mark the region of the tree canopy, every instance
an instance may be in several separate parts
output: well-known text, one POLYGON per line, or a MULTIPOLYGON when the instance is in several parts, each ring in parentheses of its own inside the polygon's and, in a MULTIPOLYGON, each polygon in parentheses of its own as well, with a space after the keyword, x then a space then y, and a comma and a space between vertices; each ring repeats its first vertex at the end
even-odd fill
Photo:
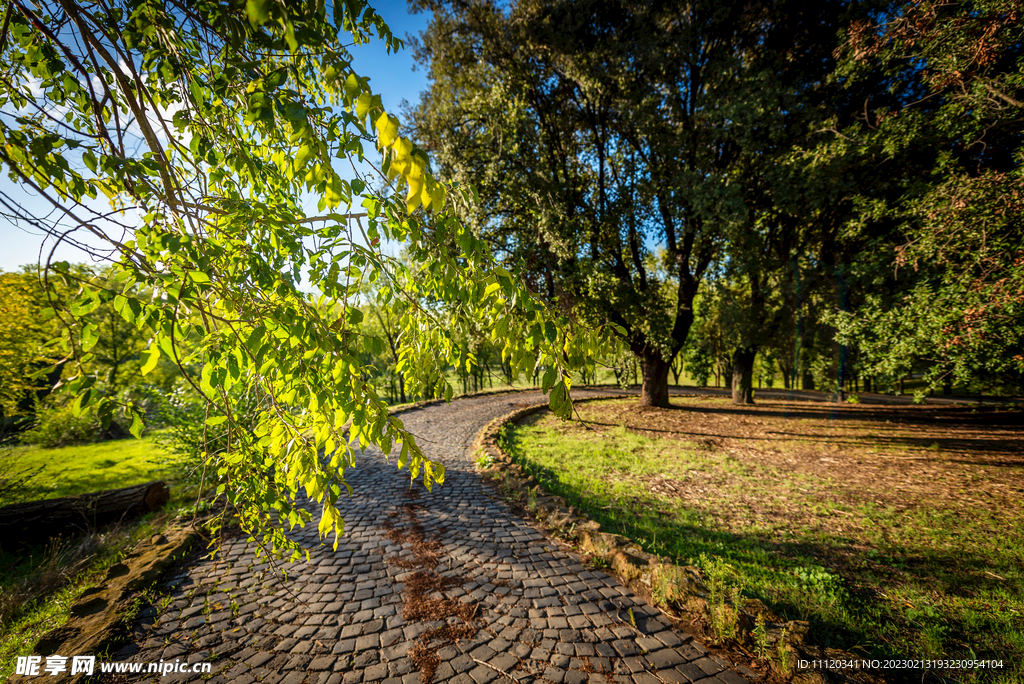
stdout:
MULTIPOLYGON (((768 233, 792 230, 796 222, 779 214, 792 210, 797 192, 778 160, 804 134, 822 99, 836 33, 851 10, 846 3, 826 3, 809 13, 783 3, 629 3, 616 0, 561 2, 521 0, 508 6, 486 0, 447 3, 424 1, 417 4, 434 12, 430 28, 421 38, 417 58, 429 67, 432 86, 413 113, 417 134, 447 172, 479 183, 481 210, 472 220, 510 263, 523 263, 538 291, 591 323, 613 322, 623 329, 624 342, 644 364, 642 403, 666 405, 668 369, 689 336, 696 293, 716 258, 741 259, 740 243, 785 243, 788 238, 768 233)), ((760 283, 764 274, 758 271, 749 282, 760 283)))
MULTIPOLYGON (((278 524, 302 524, 311 514, 295 503, 303 492, 319 505, 321 534, 344 529, 335 504, 347 487, 343 473, 359 448, 375 444, 428 487, 444 479, 444 466, 425 458, 411 435, 377 394, 358 352, 386 347, 385 338, 360 327, 359 292, 372 282, 379 303, 406 302, 396 325, 398 366, 427 370, 474 364, 458 334, 468 324, 502 343, 502 353, 517 372, 543 366, 553 409, 563 417, 571 411, 569 371, 608 346, 602 331, 566 325, 511 272, 493 262, 486 243, 460 222, 452 208, 464 202, 464 190, 436 179, 426 154, 401 132, 399 121, 352 68, 347 44, 382 39, 391 50, 400 44, 379 16, 362 0, 348 0, 329 9, 322 3, 136 0, 121 2, 12 2, 7 4, 0 33, 0 160, 13 181, 55 210, 33 213, 17 193, 0 196, 7 220, 28 223, 57 243, 73 243, 110 266, 103 278, 84 276, 66 263, 44 260, 39 274, 64 335, 55 353, 67 363, 61 389, 75 395, 75 410, 122 411, 138 435, 143 414, 132 404, 121 405, 89 368, 98 338, 86 317, 105 304, 149 339, 140 370, 145 374, 168 357, 207 404, 206 425, 227 427, 228 449, 208 457, 208 477, 238 510, 243 529, 271 548, 293 548, 278 524), (255 430, 237 429, 231 388, 243 383, 260 397, 255 430), (405 243, 408 262, 387 256, 380 247, 385 240, 405 243), (301 208, 304 193, 317 198, 320 214, 308 217, 301 208), (358 159, 374 169, 368 178, 351 163, 358 159), (59 288, 70 288, 73 297, 53 297, 59 288)), ((442 373, 416 375, 436 378, 440 395, 453 393, 442 373)))
POLYGON ((785 3, 624 3, 617 0, 417 1, 416 6, 434 13, 416 54, 429 71, 431 87, 412 112, 417 134, 448 176, 478 183, 480 201, 470 221, 506 262, 523 265, 535 290, 584 321, 618 323, 625 345, 643 362, 643 403, 666 405, 668 371, 689 337, 701 284, 715 280, 714 319, 732 324, 715 335, 730 347, 735 401, 750 401, 755 356, 788 338, 784 373, 842 396, 854 377, 891 383, 912 373, 924 373, 927 387, 980 377, 1020 387, 1022 357, 1020 175, 1020 4, 1009 0, 889 5, 870 2, 828 2, 809 8, 785 3))
POLYGON ((916 362, 926 362, 930 384, 950 384, 953 378, 981 377, 990 382, 1002 379, 1019 386, 1024 374, 1024 133, 1022 5, 1014 0, 974 0, 960 3, 917 2, 904 5, 883 21, 860 21, 849 26, 835 78, 855 93, 871 81, 881 86, 865 94, 861 116, 838 127, 835 136, 817 149, 822 159, 861 157, 899 184, 900 195, 887 201, 865 202, 862 220, 888 216, 897 226, 889 266, 896 270, 891 296, 873 293, 859 310, 836 319, 842 338, 860 346, 872 371, 898 375, 916 362))

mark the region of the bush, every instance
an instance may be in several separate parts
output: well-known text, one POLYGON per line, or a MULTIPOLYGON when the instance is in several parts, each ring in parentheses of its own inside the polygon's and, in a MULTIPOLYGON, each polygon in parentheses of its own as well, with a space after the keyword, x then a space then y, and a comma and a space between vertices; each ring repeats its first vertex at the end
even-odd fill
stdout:
POLYGON ((129 433, 115 421, 105 428, 94 411, 86 411, 75 417, 70 405, 63 406, 42 404, 37 407, 35 424, 21 435, 21 442, 47 448, 61 447, 73 444, 94 442, 125 437, 129 433))

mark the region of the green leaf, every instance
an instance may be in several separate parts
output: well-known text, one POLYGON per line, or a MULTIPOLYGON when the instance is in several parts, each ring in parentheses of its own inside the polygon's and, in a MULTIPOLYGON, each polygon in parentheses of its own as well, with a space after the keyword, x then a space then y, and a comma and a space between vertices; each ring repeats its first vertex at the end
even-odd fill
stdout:
POLYGON ((558 377, 558 369, 554 366, 549 366, 544 373, 542 380, 542 392, 547 392, 555 383, 558 377))
POLYGON ((561 381, 553 387, 549 397, 549 406, 553 413, 560 418, 567 419, 571 418, 572 412, 572 404, 569 395, 568 389, 563 381, 561 381))
POLYGON ((159 345, 157 344, 151 344, 146 353, 147 357, 140 370, 142 375, 146 375, 156 368, 161 355, 159 345))
POLYGON ((76 317, 83 317, 93 312, 100 306, 101 302, 97 293, 91 289, 87 289, 71 300, 69 307, 72 314, 76 317))
POLYGON ((356 114, 358 119, 363 120, 370 111, 373 105, 373 97, 369 93, 365 93, 360 94, 356 101, 356 114))
POLYGON ((99 336, 97 330, 97 326, 91 322, 83 326, 81 337, 82 351, 89 351, 96 345, 99 340, 99 336))
POLYGON ((359 94, 361 89, 361 85, 358 78, 355 73, 350 73, 345 80, 344 89, 346 97, 350 100, 356 98, 359 94))
POLYGON ((131 413, 131 423, 128 431, 137 439, 141 438, 145 425, 143 417, 141 412, 137 410, 133 410, 131 413))
POLYGON ((216 426, 221 424, 227 421, 227 417, 222 415, 209 416, 204 423, 209 426, 216 426))
POLYGON ((246 0, 246 12, 248 17, 251 22, 257 25, 261 25, 265 23, 269 20, 269 15, 268 0, 246 0))
POLYGON ((501 290, 502 286, 496 282, 491 283, 487 284, 484 293, 484 299, 489 299, 492 294, 501 290))
POLYGON ((86 409, 97 399, 98 395, 94 389, 90 388, 80 393, 76 398, 72 406, 72 414, 76 417, 81 417, 86 409))

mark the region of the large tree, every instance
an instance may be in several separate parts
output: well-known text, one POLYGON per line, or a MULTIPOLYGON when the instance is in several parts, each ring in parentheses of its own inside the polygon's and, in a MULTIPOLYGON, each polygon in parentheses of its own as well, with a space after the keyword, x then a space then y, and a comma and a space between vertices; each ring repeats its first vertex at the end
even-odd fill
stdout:
POLYGON ((744 234, 764 226, 754 187, 770 172, 780 150, 775 149, 820 100, 814 88, 823 82, 846 3, 824 3, 811 12, 785 3, 656 2, 520 0, 507 6, 488 0, 420 0, 415 4, 434 13, 418 47, 418 59, 429 68, 431 86, 413 113, 418 135, 446 171, 478 185, 480 201, 475 227, 508 261, 526 266, 538 291, 589 322, 613 321, 643 367, 642 404, 667 405, 669 371, 693 324, 693 301, 714 257, 729 244, 745 244, 744 234), (651 252, 660 248, 668 255, 670 290, 646 264, 651 252))
MULTIPOLYGON (((1024 6, 1017 0, 969 0, 962 2, 915 2, 902 4, 877 21, 858 21, 849 26, 836 79, 854 93, 873 83, 878 85, 870 97, 862 97, 860 118, 840 123, 814 153, 823 164, 852 159, 870 160, 876 175, 901 191, 886 202, 861 196, 865 216, 886 217, 895 225, 884 261, 894 290, 873 292, 861 305, 835 318, 843 339, 859 345, 872 372, 899 378, 913 367, 926 368, 926 379, 935 387, 974 378, 1012 390, 1024 386, 1024 65, 1024 6)), ((877 254, 863 253, 862 257, 877 259, 877 254)))
MULTIPOLYGON (((431 174, 427 156, 399 131, 399 122, 351 67, 346 45, 379 38, 395 49, 397 42, 379 16, 361 0, 333 4, 240 0, 189 2, 169 0, 13 2, 4 5, 0 38, 0 161, 19 190, 0 196, 7 220, 29 224, 50 237, 49 247, 72 241, 108 265, 116 289, 49 258, 43 265, 44 288, 53 293, 58 278, 78 293, 67 302, 55 299, 52 313, 65 325, 63 360, 78 369, 63 385, 76 396, 75 406, 110 415, 117 403, 88 371, 92 339, 80 320, 105 302, 150 338, 142 373, 169 357, 208 406, 206 424, 227 426, 227 451, 208 456, 208 475, 239 512, 243 529, 275 546, 292 546, 277 523, 302 523, 312 515, 296 503, 303 492, 320 506, 320 532, 343 529, 335 503, 346 487, 344 472, 359 446, 375 443, 428 486, 443 479, 443 466, 425 459, 411 436, 373 389, 358 351, 385 347, 379 336, 359 330, 358 291, 376 281, 381 302, 404 298, 411 304, 402 317, 398 367, 438 368, 473 363, 457 342, 462 325, 488 331, 520 372, 545 364, 553 409, 568 415, 568 370, 602 348, 600 332, 560 327, 543 303, 490 258, 486 246, 458 221, 450 208, 462 199, 431 174), (230 389, 240 383, 257 389, 262 402, 252 432, 234 415, 230 389), (401 276, 409 268, 380 251, 383 240, 405 241, 417 278, 401 276), (352 169, 358 158, 380 170, 376 184, 352 169), (448 304, 446 319, 419 303, 426 295, 448 304), (301 208, 306 193, 318 200, 320 215, 308 217, 301 208)), ((122 406, 137 434, 143 423, 139 409, 122 406)), ((452 396, 442 371, 438 390, 452 396)))

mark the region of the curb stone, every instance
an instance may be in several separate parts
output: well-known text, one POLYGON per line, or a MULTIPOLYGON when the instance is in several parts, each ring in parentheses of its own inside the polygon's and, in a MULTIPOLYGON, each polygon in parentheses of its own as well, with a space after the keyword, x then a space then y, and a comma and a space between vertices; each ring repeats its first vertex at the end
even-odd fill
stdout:
MULTIPOLYGON (((600 532, 600 524, 587 518, 563 498, 547 492, 534 477, 527 474, 501 447, 499 439, 501 429, 549 408, 546 402, 513 411, 490 422, 478 434, 470 453, 490 455, 494 464, 482 472, 511 477, 510 494, 524 500, 536 496, 535 518, 554 535, 576 542, 584 550, 608 564, 611 571, 640 593, 649 594, 652 604, 677 619, 678 608, 698 615, 707 621, 710 616, 707 600, 709 593, 700 570, 692 566, 678 566, 665 559, 644 551, 633 541, 619 534, 600 532)), ((862 659, 847 651, 813 645, 809 622, 797 620, 783 621, 757 599, 747 599, 739 609, 740 640, 743 647, 750 649, 755 646, 751 633, 759 613, 765 616, 769 649, 775 650, 785 632, 785 642, 796 661, 844 661, 855 665, 848 668, 818 669, 794 667, 793 684, 824 684, 830 680, 853 681, 871 684, 888 681, 883 677, 856 667, 862 659)), ((573 402, 608 401, 609 397, 594 397, 573 402)), ((747 670, 744 674, 748 677, 755 674, 747 670)))
MULTIPOLYGON (((110 566, 98 585, 86 590, 71 607, 69 619, 63 625, 44 634, 35 647, 34 654, 42 656, 58 655, 101 654, 114 648, 124 637, 130 621, 134 619, 133 605, 142 591, 153 585, 168 568, 187 554, 201 535, 195 526, 170 528, 137 545, 122 561, 110 566)), ((70 677, 70 659, 67 671, 47 680, 58 682, 84 682, 84 675, 80 674, 70 677)), ((28 677, 13 675, 9 681, 30 681, 28 677)))

